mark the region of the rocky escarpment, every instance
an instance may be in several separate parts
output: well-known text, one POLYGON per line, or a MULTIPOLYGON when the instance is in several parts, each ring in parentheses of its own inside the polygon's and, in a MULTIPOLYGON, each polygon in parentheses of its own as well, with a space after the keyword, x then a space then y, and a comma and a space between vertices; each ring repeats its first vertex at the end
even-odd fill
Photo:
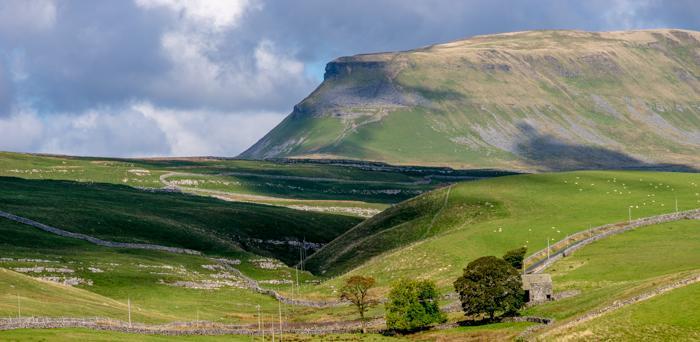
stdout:
POLYGON ((534 171, 600 168, 628 168, 696 170, 700 165, 700 69, 700 32, 679 30, 636 31, 598 33, 575 31, 537 31, 483 36, 402 52, 360 55, 338 58, 327 65, 323 84, 296 106, 287 118, 240 157, 246 158, 322 158, 371 160, 400 164, 421 164, 534 171))

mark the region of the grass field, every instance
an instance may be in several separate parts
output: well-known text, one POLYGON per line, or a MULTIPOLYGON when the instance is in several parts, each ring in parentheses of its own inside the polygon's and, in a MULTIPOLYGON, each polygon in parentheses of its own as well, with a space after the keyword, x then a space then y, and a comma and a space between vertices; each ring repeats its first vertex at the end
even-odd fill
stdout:
MULTIPOLYGON (((282 340, 298 342, 307 341, 364 341, 368 342, 383 341, 481 341, 507 340, 513 338, 521 331, 531 325, 530 323, 499 323, 486 326, 461 327, 438 331, 421 332, 416 334, 404 336, 385 336, 378 334, 339 334, 317 335, 296 335, 286 334, 282 336, 282 340)), ((239 336, 235 335, 215 336, 157 336, 141 335, 104 331, 95 331, 84 329, 19 329, 11 331, 0 332, 0 341, 37 341, 41 340, 62 341, 74 341, 80 339, 94 341, 111 341, 118 340, 141 341, 168 341, 172 340, 193 341, 262 341, 261 336, 239 336)), ((265 336, 269 340, 271 336, 265 336)))
MULTIPOLYGON (((70 316, 102 316, 124 319, 124 303, 130 298, 136 321, 153 323, 200 319, 225 323, 256 322, 257 304, 267 313, 276 313, 277 301, 238 286, 239 278, 214 266, 210 256, 224 257, 241 263, 234 266, 265 285, 291 296, 300 296, 289 283, 295 281, 295 270, 272 261, 272 270, 262 257, 272 256, 291 264, 298 260, 298 248, 279 244, 284 240, 330 243, 303 263, 318 275, 301 272, 302 298, 334 299, 343 278, 353 274, 372 275, 379 281, 374 295, 382 296, 392 282, 401 277, 434 279, 443 293, 450 292, 452 282, 468 262, 481 255, 500 255, 510 249, 526 245, 531 253, 574 232, 609 223, 676 211, 700 207, 700 174, 602 171, 509 176, 454 184, 404 201, 365 221, 351 216, 317 213, 259 204, 230 202, 193 194, 145 191, 133 187, 135 183, 116 184, 108 166, 79 157, 78 162, 105 178, 101 183, 85 179, 55 180, 41 172, 15 175, 23 178, 0 177, 0 209, 64 229, 116 241, 153 243, 202 250, 206 256, 177 255, 151 251, 107 248, 53 235, 6 220, 0 220, 0 269, 0 316, 16 316, 18 296, 25 315, 70 316), (50 277, 60 282, 70 278, 78 284, 71 287, 35 279, 50 277), (215 283, 218 289, 201 289, 215 283)), ((700 263, 698 221, 681 221, 638 229, 594 243, 550 267, 557 291, 580 290, 580 295, 527 309, 524 314, 552 317, 562 322, 619 299, 629 297, 681 278, 697 270, 700 263)), ((197 161, 152 161, 113 168, 152 168, 155 179, 172 172, 188 173, 174 178, 224 182, 245 179, 251 189, 258 176, 223 176, 217 167, 196 165, 197 161)), ((530 324, 503 324, 425 332, 407 337, 413 340, 456 339, 511 339, 530 324)), ((284 311, 290 321, 307 322, 356 319, 351 307, 323 309, 287 306, 284 311)), ((241 188, 228 192, 295 201, 295 206, 314 201, 340 206, 346 203, 348 196, 336 199, 284 193, 241 188)), ((271 179, 314 189, 315 193, 356 186, 337 179, 357 177, 353 174, 340 174, 327 183, 294 178, 271 179)), ((277 176, 306 177, 310 174, 324 175, 324 168, 292 172, 274 163, 261 172, 277 176)), ((0 338, 54 339, 54 330, 18 331, 0 333, 0 338)), ((420 177, 406 174, 383 175, 384 179, 409 188, 420 177)), ((373 195, 355 200, 361 205, 387 206, 392 202, 373 195)), ((206 183, 198 190, 227 192, 224 183, 206 183)), ((234 161, 238 172, 263 165, 259 162, 234 161)), ((94 339, 129 338, 109 332, 95 332, 94 339)), ((88 338, 93 332, 71 329, 64 335, 88 338)), ((369 312, 370 318, 384 315, 381 304, 369 312)), ((27 163, 45 162, 51 158, 29 156, 27 163)), ((332 335, 333 339, 356 338, 352 335, 332 335)), ((680 326, 677 336, 691 336, 680 326)), ((449 316, 452 321, 462 318, 457 314, 449 316)), ((649 313, 634 311, 639 318, 649 313)), ((59 163, 72 158, 56 158, 59 163)), ((298 340, 314 340, 299 335, 298 340)))
MULTIPOLYGON (((270 317, 278 312, 278 303, 272 297, 255 293, 243 286, 236 273, 217 267, 215 261, 203 256, 173 254, 164 252, 128 249, 119 249, 96 246, 83 241, 58 236, 4 219, 0 223, 0 317, 17 317, 19 296, 21 316, 84 317, 98 316, 126 320, 126 300, 131 299, 133 321, 147 323, 202 320, 225 323, 257 323, 257 306, 260 305, 262 313, 270 317), (67 280, 78 281, 73 287, 55 283, 67 280), (51 282, 42 279, 53 277, 51 282)), ((287 288, 290 284, 274 285, 266 281, 293 281, 295 273, 281 264, 272 269, 257 262, 261 257, 246 253, 241 259, 226 258, 231 261, 239 260, 241 264, 233 265, 259 281, 266 288, 287 288)), ((350 307, 321 309, 282 305, 286 321, 344 320, 356 318, 350 307)), ((300 276, 301 284, 316 278, 304 271, 300 276)))
MULTIPOLYGON (((670 173, 593 171, 582 172, 511 176, 457 184, 452 187, 446 201, 447 189, 442 189, 399 205, 396 208, 408 208, 394 216, 390 210, 354 228, 313 255, 307 260, 309 267, 331 274, 365 274, 375 276, 381 287, 400 277, 414 277, 435 279, 443 290, 449 290, 453 281, 469 261, 484 255, 502 255, 505 251, 527 245, 529 253, 547 247, 547 240, 558 241, 569 234, 607 223, 626 222, 631 211, 632 218, 651 216, 675 211, 676 199, 679 211, 700 207, 700 174, 670 173)), ((339 285, 339 279, 326 282, 326 286, 339 285)), ((323 286, 313 290, 323 292, 323 286)))
MULTIPOLYGON (((131 297, 135 320, 142 322, 169 322, 175 320, 194 320, 192 314, 199 310, 200 318, 215 321, 250 321, 256 311, 255 306, 260 305, 271 311, 277 307, 276 301, 267 296, 259 295, 239 286, 239 278, 217 268, 210 269, 202 266, 217 263, 204 257, 151 251, 100 247, 78 240, 61 237, 3 219, 0 223, 0 265, 2 272, 0 279, 0 316, 17 316, 17 296, 20 296, 22 315, 27 316, 56 316, 87 317, 102 316, 125 320, 126 300, 131 297), (66 279, 80 279, 75 287, 58 285, 53 282, 34 280, 42 277, 55 277, 60 283, 66 279), (220 289, 206 290, 175 286, 179 281, 202 287, 212 283, 221 285, 220 289), (17 270, 25 273, 19 274, 8 270, 17 270)), ((290 272, 282 269, 274 270, 260 269, 251 273, 262 279, 280 279, 290 272)), ((255 265, 244 259, 240 262, 249 269, 254 269, 255 265)))
POLYGON ((324 244, 361 221, 355 217, 299 211, 286 208, 246 203, 227 202, 206 197, 172 193, 157 193, 141 191, 130 187, 117 185, 44 180, 27 180, 16 178, 0 178, 0 209, 69 231, 79 232, 114 241, 152 243, 193 249, 212 254, 236 253, 245 250, 275 257, 293 264, 298 260, 298 247, 273 241, 307 241, 324 244))
MULTIPOLYGON (((596 242, 559 261, 543 272, 552 274, 555 291, 577 290, 581 293, 573 297, 543 304, 525 310, 525 314, 550 317, 562 322, 591 310, 610 304, 615 300, 631 297, 700 271, 700 220, 685 220, 640 228, 607 238, 596 242)), ((700 312, 700 307, 691 305, 688 314, 697 316, 700 312)), ((658 315, 673 315, 673 313, 658 311, 658 315)), ((700 324, 695 328, 700 329, 700 324)))
POLYGON ((631 341, 653 340, 676 341, 689 341, 700 340, 700 284, 696 284, 674 290, 655 298, 626 307, 600 317, 569 330, 552 336, 552 338, 563 339, 570 341, 604 340, 631 341))
MULTIPOLYGON (((404 200, 453 180, 445 175, 462 179, 472 177, 491 177, 508 173, 484 170, 465 171, 415 167, 411 168, 396 168, 389 166, 371 169, 349 165, 333 165, 308 162, 296 162, 292 163, 208 158, 154 159, 123 159, 36 155, 0 152, 0 176, 32 179, 121 184, 139 188, 163 188, 170 184, 199 194, 227 198, 234 200, 286 206, 306 206, 305 210, 328 211, 340 207, 380 210, 391 204, 404 200)), ((362 216, 351 210, 334 210, 347 215, 362 216)))

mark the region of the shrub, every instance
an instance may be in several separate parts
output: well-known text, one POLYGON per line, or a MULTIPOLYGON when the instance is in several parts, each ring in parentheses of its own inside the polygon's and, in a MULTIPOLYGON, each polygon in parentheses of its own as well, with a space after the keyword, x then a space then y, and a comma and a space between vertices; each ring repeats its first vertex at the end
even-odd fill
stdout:
POLYGON ((527 251, 527 247, 521 247, 516 249, 508 251, 503 257, 503 259, 514 267, 515 269, 520 270, 522 269, 523 265, 524 258, 527 251))
POLYGON ((385 307, 386 311, 386 323, 388 328, 399 331, 412 331, 429 326, 434 323, 440 323, 445 321, 445 316, 440 310, 437 301, 438 297, 438 293, 434 282, 427 280, 410 280, 404 279, 396 283, 391 290, 385 307))

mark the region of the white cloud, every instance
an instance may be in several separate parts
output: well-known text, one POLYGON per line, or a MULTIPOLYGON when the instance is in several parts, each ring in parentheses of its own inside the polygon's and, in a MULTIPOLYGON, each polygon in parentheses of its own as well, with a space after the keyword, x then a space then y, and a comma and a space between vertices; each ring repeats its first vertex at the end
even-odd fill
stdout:
POLYGON ((43 122, 44 129, 43 131, 42 144, 36 147, 36 151, 50 153, 107 156, 146 156, 169 155, 171 150, 168 144, 163 131, 157 123, 139 112, 127 108, 120 111, 113 111, 108 109, 90 110, 79 115, 71 115, 65 114, 53 115, 43 122))
POLYGON ((212 29, 219 30, 235 25, 238 19, 250 5, 249 0, 135 0, 136 4, 141 7, 147 9, 161 7, 180 13, 184 19, 199 25, 210 26, 212 29))
POLYGON ((43 137, 43 126, 41 122, 35 114, 31 112, 20 112, 4 117, 0 117, 0 150, 19 151, 35 151, 37 146, 40 144, 43 137))
POLYGON ((284 118, 284 114, 268 112, 256 113, 232 113, 198 110, 200 111, 191 111, 157 108, 148 103, 143 103, 133 106, 134 110, 141 112, 148 118, 154 120, 165 133, 171 149, 171 155, 182 156, 212 155, 225 156, 235 156, 251 145, 270 130, 284 118))
POLYGON ((257 77, 255 77, 257 85, 256 92, 263 91, 273 91, 276 86, 293 79, 299 79, 304 77, 304 65, 303 63, 277 51, 273 42, 264 40, 256 47, 254 54, 257 71, 257 77))
POLYGON ((204 155, 235 156, 251 145, 283 119, 283 113, 235 113, 208 111, 192 111, 158 108, 147 102, 139 102, 120 109, 101 108, 78 114, 55 114, 45 118, 31 111, 16 112, 5 118, 0 118, 0 150, 96 156, 139 157, 164 156, 199 156, 204 155))
POLYGON ((649 0, 613 0, 609 3, 609 7, 603 12, 603 17, 607 25, 611 29, 619 30, 622 29, 633 29, 657 26, 660 23, 654 22, 650 22, 638 13, 645 11, 653 5, 653 2, 649 0))

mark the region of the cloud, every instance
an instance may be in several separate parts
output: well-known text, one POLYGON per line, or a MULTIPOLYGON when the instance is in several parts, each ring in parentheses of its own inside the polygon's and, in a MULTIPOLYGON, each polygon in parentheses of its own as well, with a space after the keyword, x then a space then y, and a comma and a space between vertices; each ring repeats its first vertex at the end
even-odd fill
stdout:
POLYGON ((140 112, 128 108, 123 111, 115 113, 105 109, 91 110, 79 115, 60 115, 52 116, 50 120, 45 120, 41 149, 50 153, 107 156, 145 156, 168 155, 172 153, 166 138, 165 133, 157 123, 140 112))
POLYGON ((257 139, 269 131, 284 118, 284 114, 268 112, 256 113, 234 113, 203 111, 186 111, 158 108, 148 103, 143 103, 134 105, 133 109, 141 112, 149 119, 154 120, 165 133, 172 155, 185 156, 208 155, 215 155, 232 156, 237 154, 243 146, 247 147, 254 143, 257 139))
POLYGON ((30 112, 19 112, 4 117, 0 117, 0 149, 12 151, 37 151, 42 142, 43 132, 43 126, 41 122, 35 114, 30 112))
POLYGON ((481 34, 537 29, 618 30, 632 28, 672 27, 700 30, 700 9, 695 0, 592 0, 588 1, 530 0, 447 1, 362 0, 346 1, 306 0, 300 1, 240 0, 197 1, 193 0, 73 1, 33 0, 6 0, 0 3, 0 136, 7 137, 0 140, 0 149, 88 154, 139 155, 237 154, 260 137, 318 85, 325 63, 339 56, 381 51, 409 49, 481 34), (28 138, 21 141, 16 131, 25 131, 28 138))
POLYGON ((0 118, 8 116, 10 112, 11 105, 14 100, 14 93, 13 84, 10 73, 4 62, 0 58, 0 118))
POLYGON ((56 114, 46 117, 30 110, 16 111, 0 120, 0 149, 12 151, 38 151, 47 153, 95 156, 135 157, 162 156, 191 156, 204 155, 235 156, 244 148, 251 145, 283 119, 284 113, 263 112, 257 113, 232 113, 201 110, 195 111, 160 108, 146 102, 137 102, 121 108, 102 108, 89 110, 78 114, 56 114))
POLYGON ((185 19, 194 22, 199 25, 206 26, 210 26, 214 29, 219 30, 234 25, 236 21, 243 13, 250 4, 248 0, 145 0, 135 0, 136 4, 141 7, 148 9, 162 7, 182 14, 185 19))
POLYGON ((33 32, 45 30, 51 28, 54 24, 56 20, 56 5, 53 0, 3 0, 0 4, 0 32, 15 31, 19 30, 33 32))

